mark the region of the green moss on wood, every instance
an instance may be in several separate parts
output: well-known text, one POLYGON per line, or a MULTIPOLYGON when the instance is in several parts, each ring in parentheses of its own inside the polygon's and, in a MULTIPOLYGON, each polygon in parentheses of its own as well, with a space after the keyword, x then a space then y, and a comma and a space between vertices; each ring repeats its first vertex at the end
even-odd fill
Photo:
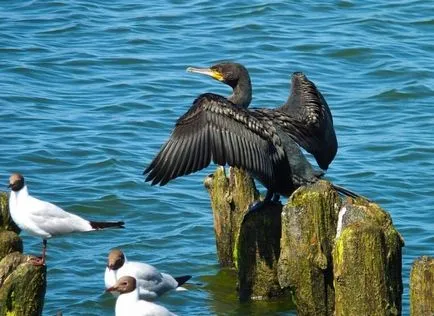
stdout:
POLYGON ((230 185, 229 189, 232 196, 232 201, 234 208, 235 212, 234 213, 236 221, 240 223, 243 219, 244 215, 251 203, 259 198, 259 193, 256 188, 255 184, 253 180, 248 173, 241 169, 235 168, 230 168, 229 185, 230 185))
POLYGON ((385 255, 382 250, 385 246, 385 239, 380 227, 376 225, 363 224, 363 226, 357 223, 346 228, 337 242, 336 251, 343 251, 335 256, 335 272, 336 310, 336 315, 392 315, 388 312, 388 308, 385 255))
POLYGON ((13 252, 4 257, 0 262, 0 289, 4 282, 7 278, 19 265, 28 261, 28 256, 24 256, 19 252, 13 252))
POLYGON ((263 210, 250 217, 243 223, 244 216, 252 202, 258 199, 259 195, 253 180, 245 171, 235 168, 230 168, 230 174, 227 178, 223 168, 219 167, 216 172, 205 180, 205 185, 209 192, 213 209, 217 248, 221 266, 235 267, 238 271, 239 279, 239 291, 241 299, 259 299, 275 296, 282 292, 277 281, 276 268, 279 253, 280 231, 280 216, 281 206, 277 205, 272 206, 267 210, 263 210))
POLYGON ((8 254, 16 251, 21 252, 23 251, 23 247, 22 240, 15 232, 11 231, 4 231, 0 232, 0 260, 6 256, 8 254))
POLYGON ((401 311, 402 279, 401 272, 403 239, 393 226, 390 215, 377 205, 362 200, 350 201, 342 206, 340 228, 333 254, 334 262, 334 279, 336 298, 336 315, 351 315, 355 313, 370 315, 399 315, 401 311))
POLYGON ((410 311, 412 316, 434 315, 434 258, 425 256, 415 260, 412 267, 410 279, 410 311))
POLYGON ((234 267, 236 262, 237 254, 234 246, 239 232, 239 228, 243 217, 248 207, 257 197, 258 193, 251 178, 245 171, 235 168, 230 168, 230 176, 227 178, 224 167, 218 167, 216 171, 205 179, 205 186, 210 194, 211 204, 213 211, 215 235, 216 235, 216 244, 219 261, 222 267, 234 267))
POLYGON ((333 265, 331 255, 336 229, 337 216, 340 204, 340 198, 327 181, 319 181, 313 185, 300 188, 294 192, 283 209, 282 216, 282 227, 281 252, 278 267, 278 276, 280 285, 284 288, 291 288, 295 294, 298 315, 329 315, 333 314, 334 300, 333 281, 332 269, 333 265))
POLYGON ((388 315, 396 315, 401 313, 401 300, 403 288, 402 283, 402 249, 404 242, 401 236, 393 225, 389 214, 376 204, 359 199, 355 201, 349 200, 343 206, 340 213, 340 230, 333 255, 335 262, 335 273, 336 307, 337 315, 348 315, 349 307, 370 309, 372 313, 384 313, 388 315), (364 274, 363 271, 359 271, 356 267, 369 271, 368 267, 362 268, 360 264, 356 266, 357 261, 362 257, 373 258, 370 260, 376 260, 375 265, 371 267, 383 272, 379 281, 373 272, 364 274), (375 289, 368 287, 361 287, 362 291, 355 286, 363 283, 368 280, 370 285, 380 291, 377 286, 385 284, 385 291, 379 300, 365 301, 364 296, 369 296, 375 289), (364 239, 370 238, 373 240, 365 243, 370 243, 372 247, 364 247, 357 238, 348 238, 354 234, 359 234, 359 230, 364 239), (347 294, 354 290, 358 295, 353 296, 354 303, 348 304, 344 298, 339 297, 347 294), (355 281, 343 283, 338 281, 350 277, 354 277, 355 281), (381 243, 372 244, 381 237, 381 243), (349 253, 345 261, 344 253, 349 253), (345 271, 345 277, 342 276, 341 271, 345 271), (349 284, 354 284, 354 288, 350 288, 349 284))
POLYGON ((213 212, 214 220, 214 227, 216 238, 216 244, 219 261, 222 266, 231 266, 232 262, 231 255, 232 257, 232 244, 231 240, 232 236, 230 222, 229 223, 230 215, 230 204, 226 195, 227 189, 229 185, 228 179, 226 177, 224 168, 220 167, 215 171, 216 172, 205 179, 204 183, 210 195, 212 209, 216 211, 213 212))
POLYGON ((42 315, 43 304, 46 287, 46 270, 45 266, 36 267, 29 263, 22 263, 5 279, 0 289, 0 315, 34 316, 42 315))
POLYGON ((268 205, 266 208, 254 213, 247 214, 245 219, 242 223, 236 248, 238 253, 237 262, 239 286, 239 296, 241 300, 254 299, 259 300, 281 295, 283 292, 277 280, 277 264, 280 252, 281 222, 281 205, 273 204, 275 205, 268 205))
POLYGON ((227 178, 223 167, 219 167, 212 176, 211 175, 205 179, 205 187, 207 188, 211 198, 211 204, 213 211, 214 223, 214 227, 216 238, 216 242, 217 252, 220 264, 224 267, 228 267, 232 266, 232 228, 230 219, 231 215, 231 207, 229 198, 227 194, 229 185, 229 182, 227 178))
POLYGON ((2 231, 7 230, 16 232, 18 234, 20 233, 20 229, 18 227, 13 221, 11 217, 9 212, 8 201, 8 197, 7 193, 3 192, 0 192, 0 231, 2 231))

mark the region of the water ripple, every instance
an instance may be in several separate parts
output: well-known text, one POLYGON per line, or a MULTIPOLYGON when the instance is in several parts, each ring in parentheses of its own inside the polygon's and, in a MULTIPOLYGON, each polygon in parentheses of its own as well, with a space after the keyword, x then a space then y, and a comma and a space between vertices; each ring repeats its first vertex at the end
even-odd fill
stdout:
MULTIPOLYGON (((303 71, 315 82, 325 96, 331 108, 340 145, 338 154, 326 177, 377 201, 389 212, 406 242, 403 261, 404 292, 403 312, 409 314, 408 280, 411 262, 420 255, 434 255, 432 246, 434 226, 430 209, 434 201, 433 167, 434 79, 431 68, 434 37, 430 3, 421 0, 380 2, 370 1, 360 2, 289 3, 281 1, 260 2, 164 1, 154 2, 56 1, 5 2, 1 4, 0 33, 1 100, 0 119, 7 131, 3 137, 0 158, 4 183, 11 172, 20 171, 26 176, 31 192, 80 215, 100 220, 113 219, 125 220, 128 229, 67 236, 49 241, 49 277, 44 314, 52 315, 62 308, 65 314, 84 315, 113 314, 114 300, 103 292, 102 275, 108 249, 117 246, 124 247, 131 258, 150 262, 174 274, 192 274, 205 285, 180 295, 168 295, 160 302, 180 315, 261 313, 267 310, 282 314, 289 309, 284 303, 239 304, 234 293, 233 277, 218 271, 210 203, 202 184, 203 178, 213 167, 177 180, 165 187, 153 187, 143 181, 142 171, 169 135, 177 118, 186 111, 198 94, 207 91, 228 95, 231 90, 217 82, 184 72, 187 66, 205 66, 222 60, 233 60, 246 64, 251 74, 254 87, 253 106, 272 107, 282 104, 287 99, 291 72, 303 71), (76 258, 80 259, 79 267, 69 264, 76 258)), ((33 253, 40 250, 40 240, 24 235, 26 251, 33 253)))

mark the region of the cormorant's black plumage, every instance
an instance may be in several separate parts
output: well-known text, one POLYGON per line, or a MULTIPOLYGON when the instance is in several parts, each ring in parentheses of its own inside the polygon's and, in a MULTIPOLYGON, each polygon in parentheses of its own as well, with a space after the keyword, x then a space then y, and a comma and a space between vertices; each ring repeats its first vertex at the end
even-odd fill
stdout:
POLYGON ((296 136, 295 139, 297 143, 314 156, 321 169, 326 170, 334 158, 337 152, 338 145, 333 124, 333 119, 328 105, 325 99, 314 83, 307 78, 302 72, 295 72, 292 76, 291 92, 285 104, 277 109, 286 113, 291 116, 292 124, 297 124, 296 129, 291 130, 291 134, 296 136))
MULTIPOLYGON (((254 110, 268 116, 278 115, 278 112, 284 112, 287 116, 284 128, 299 145, 314 156, 320 168, 327 171, 329 165, 333 160, 337 152, 338 146, 333 124, 333 119, 330 110, 326 101, 313 82, 308 79, 302 72, 296 72, 292 74, 290 94, 285 104, 275 109, 269 109, 263 108, 254 110)), ((227 99, 236 105, 245 108, 249 107, 252 97, 252 88, 249 74, 247 69, 243 65, 236 63, 221 63, 208 68, 201 68, 189 67, 186 71, 204 74, 209 76, 230 86, 234 91, 227 99)))
MULTIPOLYGON (((214 66, 208 69, 188 68, 193 72, 199 72, 207 74, 230 85, 234 91, 231 97, 227 98, 211 93, 202 94, 194 101, 192 107, 178 119, 170 138, 144 172, 147 176, 146 181, 152 181, 152 185, 158 184, 164 185, 174 178, 195 172, 208 166, 212 161, 217 164, 238 167, 249 172, 267 188, 269 197, 274 193, 288 196, 299 186, 315 182, 322 176, 322 172, 315 171, 303 154, 297 143, 307 150, 311 149, 308 137, 321 137, 320 130, 323 126, 321 120, 331 120, 331 114, 324 99, 320 103, 310 103, 300 97, 296 96, 279 109, 247 109, 251 99, 251 86, 247 71, 238 72, 238 76, 247 74, 248 81, 242 80, 249 88, 238 88, 234 69, 240 69, 239 64, 223 64, 214 66), (315 104, 320 107, 326 105, 327 110, 318 110, 325 115, 318 115, 317 122, 303 116, 303 111, 310 112, 301 108, 308 103, 314 108, 315 104), (310 121, 314 131, 299 131, 310 121), (231 74, 229 82, 224 80, 226 74, 231 74)), ((347 190, 341 190, 337 187, 338 191, 351 196, 358 196, 347 190)), ((305 78, 297 76, 297 80, 305 78)))
POLYGON ((192 107, 182 116, 178 119, 171 137, 145 171, 145 174, 150 173, 145 180, 157 184, 164 185, 170 180, 202 169, 208 166, 211 161, 220 165, 228 165, 243 168, 250 172, 256 177, 267 187, 272 187, 274 192, 281 191, 273 185, 282 177, 282 182, 291 177, 287 163, 287 159, 279 137, 272 121, 264 118, 252 116, 249 110, 235 106, 224 97, 210 93, 206 93, 199 96, 193 103, 192 107))

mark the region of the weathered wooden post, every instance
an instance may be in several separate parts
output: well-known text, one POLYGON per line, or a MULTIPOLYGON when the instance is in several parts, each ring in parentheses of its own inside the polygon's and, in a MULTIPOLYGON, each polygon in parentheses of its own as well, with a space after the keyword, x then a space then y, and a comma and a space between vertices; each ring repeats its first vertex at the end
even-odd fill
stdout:
POLYGON ((281 215, 282 207, 279 203, 275 205, 271 205, 265 210, 256 213, 252 213, 245 216, 240 229, 235 247, 236 265, 238 273, 239 291, 239 296, 241 300, 255 299, 260 300, 280 296, 283 292, 278 282, 277 275, 277 265, 280 253, 281 221, 281 215))
POLYGON ((10 218, 8 207, 8 198, 6 193, 0 193, 0 315, 8 315, 25 316, 42 315, 42 312, 46 287, 46 267, 42 266, 36 267, 29 262, 29 256, 23 255, 22 252, 23 247, 21 238, 18 237, 19 230, 10 218))
POLYGON ((259 195, 252 179, 244 172, 236 168, 230 168, 230 174, 227 178, 224 167, 218 167, 216 171, 205 179, 204 183, 210 195, 214 219, 214 225, 219 262, 222 267, 235 267, 234 251, 236 239, 239 232, 240 226, 248 207, 259 195))
POLYGON ((331 254, 335 238, 338 213, 341 202, 337 193, 327 181, 319 181, 309 187, 302 187, 295 191, 283 208, 282 219, 282 227, 281 250, 278 271, 279 283, 284 288, 290 288, 294 289, 297 305, 297 311, 299 315, 332 315, 334 310, 333 267, 333 263, 331 254))
POLYGON ((434 315, 434 258, 425 256, 423 256, 415 260, 412 267, 410 279, 410 311, 412 316, 434 315))
POLYGON ((353 315, 354 313, 362 315, 400 315, 401 311, 402 280, 401 276, 403 239, 393 226, 390 215, 376 204, 360 199, 350 200, 342 206, 339 216, 337 238, 333 253, 334 267, 335 303, 335 315, 353 315))
POLYGON ((218 167, 215 173, 205 178, 205 185, 210 195, 213 210, 217 249, 220 264, 224 267, 237 267, 239 295, 241 300, 254 299, 264 299, 282 294, 277 278, 277 263, 279 256, 281 223, 280 218, 281 204, 272 205, 266 211, 245 215, 249 206, 259 195, 252 179, 246 172, 236 168, 230 168, 230 174, 227 178, 224 167, 218 167))

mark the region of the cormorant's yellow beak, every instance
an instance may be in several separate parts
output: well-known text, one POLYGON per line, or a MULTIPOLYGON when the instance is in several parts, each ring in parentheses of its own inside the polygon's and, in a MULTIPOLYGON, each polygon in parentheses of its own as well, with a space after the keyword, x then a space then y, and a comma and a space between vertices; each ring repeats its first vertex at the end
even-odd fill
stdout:
POLYGON ((219 81, 223 81, 223 75, 219 72, 215 70, 208 68, 204 68, 188 67, 187 70, 187 72, 197 73, 207 75, 219 81))

